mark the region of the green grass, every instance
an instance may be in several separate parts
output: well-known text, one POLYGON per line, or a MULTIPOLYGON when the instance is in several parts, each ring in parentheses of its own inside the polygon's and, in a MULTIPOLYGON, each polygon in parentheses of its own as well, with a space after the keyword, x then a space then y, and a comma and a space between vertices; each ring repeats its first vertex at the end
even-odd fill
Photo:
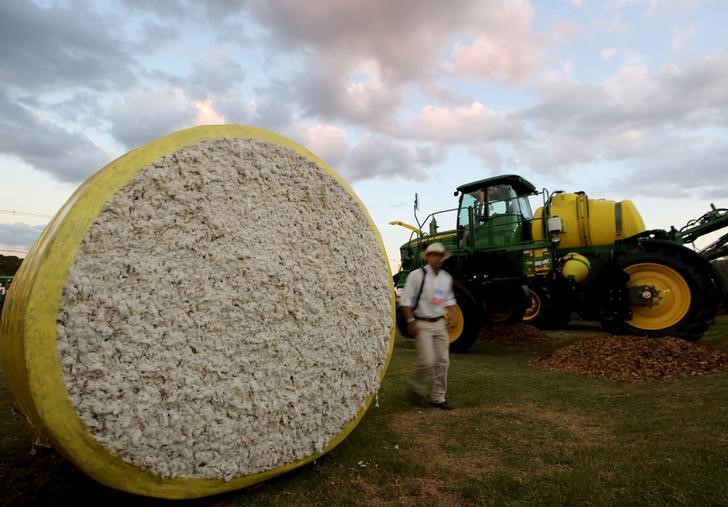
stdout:
MULTIPOLYGON (((728 505, 728 371, 666 383, 631 384, 542 371, 528 366, 529 359, 595 333, 590 330, 553 332, 553 343, 522 349, 477 344, 469 354, 451 355, 448 399, 458 407, 452 412, 413 408, 405 402, 404 387, 415 358, 411 340, 398 340, 390 368, 378 397, 379 407, 372 406, 360 424, 342 444, 314 464, 241 492, 196 502, 196 504, 277 505, 465 504, 482 505, 728 505)), ((117 493, 91 482, 49 451, 30 456, 28 435, 20 424, 7 415, 8 395, 4 385, 0 387, 0 484, 8 484, 16 503, 75 504, 84 494, 95 503, 133 505, 160 503, 117 493)), ((700 342, 728 352, 728 317, 722 317, 700 342)))

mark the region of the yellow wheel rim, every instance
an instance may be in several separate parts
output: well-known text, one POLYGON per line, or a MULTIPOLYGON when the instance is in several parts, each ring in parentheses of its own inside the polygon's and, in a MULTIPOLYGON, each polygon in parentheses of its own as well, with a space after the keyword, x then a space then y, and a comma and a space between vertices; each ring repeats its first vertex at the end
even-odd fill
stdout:
POLYGON ((665 265, 654 263, 639 263, 627 267, 623 270, 631 276, 627 287, 647 286, 653 289, 656 293, 653 304, 649 305, 632 305, 633 318, 627 323, 636 328, 653 331, 668 328, 677 324, 687 315, 691 302, 691 294, 690 289, 683 276, 673 269, 665 265))
POLYGON ((461 336, 464 329, 464 317, 461 308, 456 304, 453 311, 446 310, 445 317, 452 327, 448 327, 449 341, 450 343, 454 342, 461 336))
POLYGON ((527 309, 522 320, 526 322, 533 320, 540 314, 542 307, 542 303, 540 297, 536 292, 529 288, 530 300, 530 305, 527 309))

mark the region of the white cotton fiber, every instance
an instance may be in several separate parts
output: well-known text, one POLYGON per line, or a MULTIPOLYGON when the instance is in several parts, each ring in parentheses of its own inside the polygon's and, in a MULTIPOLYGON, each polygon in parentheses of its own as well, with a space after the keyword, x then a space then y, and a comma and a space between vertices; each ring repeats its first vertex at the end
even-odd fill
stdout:
POLYGON ((377 390, 388 354, 392 317, 390 280, 378 241, 358 202, 331 176, 304 157, 273 143, 240 139, 206 141, 171 153, 143 170, 109 200, 89 230, 66 280, 58 323, 58 346, 65 382, 72 405, 87 428, 102 446, 125 461, 163 477, 232 478, 280 467, 320 452, 360 410, 367 397, 377 390))

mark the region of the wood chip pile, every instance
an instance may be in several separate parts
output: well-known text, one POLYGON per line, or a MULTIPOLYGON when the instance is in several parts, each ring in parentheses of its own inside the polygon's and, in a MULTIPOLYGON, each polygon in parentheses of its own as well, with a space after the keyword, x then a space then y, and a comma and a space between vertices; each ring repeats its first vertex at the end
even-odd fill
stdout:
POLYGON ((506 324, 487 326, 483 327, 479 336, 480 341, 501 346, 515 347, 532 345, 546 342, 550 339, 545 333, 533 326, 520 323, 518 324, 506 324))
POLYGON ((669 381, 687 377, 707 374, 728 369, 728 354, 711 348, 674 337, 652 338, 633 336, 602 336, 584 339, 558 350, 548 357, 538 358, 531 361, 532 366, 554 372, 564 372, 636 383, 650 381, 669 381))

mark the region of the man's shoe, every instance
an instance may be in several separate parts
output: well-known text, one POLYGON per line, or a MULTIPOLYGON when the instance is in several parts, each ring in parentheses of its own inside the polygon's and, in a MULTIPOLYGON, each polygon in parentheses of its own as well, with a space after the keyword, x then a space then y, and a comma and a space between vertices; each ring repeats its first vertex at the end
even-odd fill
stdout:
POLYGON ((444 401, 440 403, 430 402, 430 406, 444 410, 453 410, 454 406, 450 404, 446 401, 444 401))

